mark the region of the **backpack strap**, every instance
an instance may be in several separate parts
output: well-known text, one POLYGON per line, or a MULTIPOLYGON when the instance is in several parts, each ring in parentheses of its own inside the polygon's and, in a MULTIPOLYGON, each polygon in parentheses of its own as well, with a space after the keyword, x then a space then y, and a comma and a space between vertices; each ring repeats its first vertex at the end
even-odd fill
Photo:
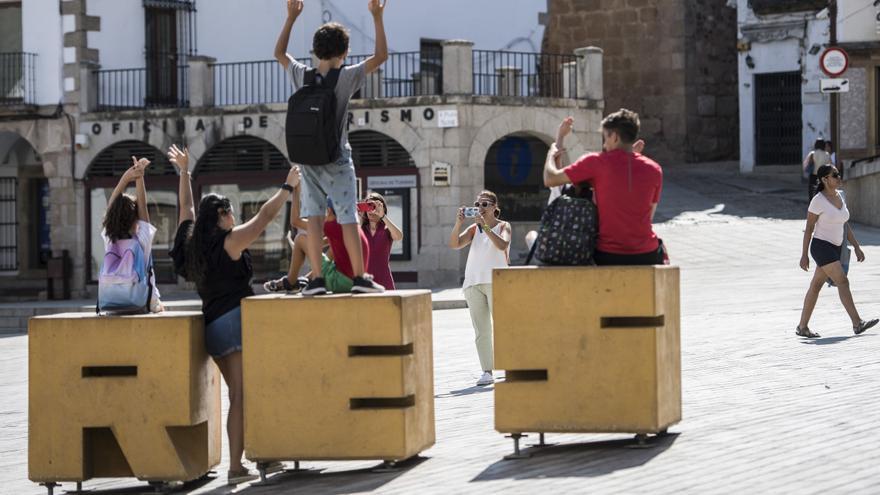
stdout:
POLYGON ((326 76, 320 76, 316 68, 306 70, 304 77, 304 85, 318 85, 332 89, 336 87, 342 68, 336 69, 331 69, 326 76))

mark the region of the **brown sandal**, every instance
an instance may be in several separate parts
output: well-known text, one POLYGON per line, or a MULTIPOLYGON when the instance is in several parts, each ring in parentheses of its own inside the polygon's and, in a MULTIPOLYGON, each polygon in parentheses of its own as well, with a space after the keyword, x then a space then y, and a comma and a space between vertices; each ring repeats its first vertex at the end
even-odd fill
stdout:
POLYGON ((807 338, 819 338, 820 336, 819 334, 811 332, 808 327, 802 328, 798 326, 796 328, 796 335, 807 338))

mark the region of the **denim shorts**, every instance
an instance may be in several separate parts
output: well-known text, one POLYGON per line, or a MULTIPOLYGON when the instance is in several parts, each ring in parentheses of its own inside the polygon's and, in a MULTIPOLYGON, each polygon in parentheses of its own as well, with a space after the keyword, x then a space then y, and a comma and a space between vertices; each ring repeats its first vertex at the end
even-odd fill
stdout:
POLYGON ((241 307, 239 306, 224 314, 206 326, 205 333, 206 348, 209 354, 215 358, 222 358, 234 352, 242 351, 241 321, 241 307))
POLYGON ((337 220, 340 225, 357 223, 356 205, 357 199, 357 185, 354 164, 350 157, 344 157, 335 163, 324 165, 306 165, 301 167, 302 174, 301 211, 302 217, 322 216, 326 215, 327 199, 332 200, 337 220))

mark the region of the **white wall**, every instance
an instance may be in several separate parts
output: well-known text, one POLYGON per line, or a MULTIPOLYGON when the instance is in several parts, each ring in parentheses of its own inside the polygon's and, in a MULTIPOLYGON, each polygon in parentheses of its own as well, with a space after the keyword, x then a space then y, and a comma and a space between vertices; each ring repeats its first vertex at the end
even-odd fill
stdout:
MULTIPOLYGON (((475 42, 477 49, 501 49, 518 38, 527 39, 511 45, 510 50, 533 52, 540 50, 543 27, 538 24, 538 14, 546 9, 546 2, 533 0, 448 0, 441 2, 405 0, 389 0, 384 20, 391 51, 418 51, 420 38, 449 39, 467 39, 475 42)), ((220 62, 271 60, 274 45, 286 15, 286 3, 282 0, 202 0, 197 3, 198 53, 214 57, 220 62)), ((144 67, 144 11, 141 0, 88 0, 88 15, 101 16, 101 32, 89 33, 89 46, 99 50, 102 69, 144 67)), ((322 22, 322 3, 327 7, 333 20, 346 24, 352 31, 351 54, 372 54, 374 29, 365 0, 306 0, 306 8, 294 28, 289 51, 297 56, 307 55, 311 49, 311 39, 315 30, 322 22)))
POLYGON ((880 41, 880 4, 874 5, 873 0, 838 0, 838 41, 844 42, 880 41))
POLYGON ((37 54, 35 63, 36 95, 36 103, 43 105, 58 104, 62 99, 62 48, 63 42, 60 13, 58 0, 27 0, 22 2, 22 29, 23 33, 22 46, 23 51, 37 54))
POLYGON ((88 33, 89 48, 99 49, 99 58, 102 69, 140 68, 145 67, 145 16, 142 0, 88 0, 87 5, 88 15, 101 17, 101 31, 88 33))
MULTIPOLYGON (((800 71, 804 80, 801 93, 802 105, 802 155, 806 155, 817 137, 830 138, 830 97, 819 92, 819 80, 826 77, 819 67, 819 58, 829 39, 829 21, 816 19, 814 14, 798 14, 757 17, 744 0, 739 0, 737 16, 740 29, 745 25, 794 21, 806 22, 805 38, 789 38, 764 43, 752 41, 750 51, 738 53, 740 136, 740 171, 751 172, 755 166, 755 111, 754 74, 800 71), (749 68, 746 63, 747 56, 751 56, 755 68, 749 68), (818 48, 815 54, 808 53, 815 44, 818 48)), ((744 38, 741 29, 738 37, 744 38)))

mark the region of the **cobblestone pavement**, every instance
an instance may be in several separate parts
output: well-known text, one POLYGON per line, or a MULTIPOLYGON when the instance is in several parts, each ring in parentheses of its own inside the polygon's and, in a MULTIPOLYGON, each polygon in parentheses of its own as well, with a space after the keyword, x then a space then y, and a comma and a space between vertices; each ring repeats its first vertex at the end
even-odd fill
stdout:
MULTIPOLYGON (((682 347, 684 420, 670 430, 675 433, 645 450, 628 449, 629 437, 622 435, 547 435, 555 447, 529 450, 535 454, 528 460, 504 461, 512 443, 493 430, 493 389, 473 387, 479 369, 467 310, 434 311, 436 421, 437 445, 423 453, 423 458, 392 473, 370 472, 377 462, 307 462, 303 466, 325 470, 317 475, 278 474, 265 486, 238 486, 237 493, 253 494, 286 493, 632 493, 876 493, 880 492, 880 415, 880 338, 876 329, 856 338, 833 289, 823 289, 811 327, 824 337, 811 342, 793 336, 809 275, 798 269, 805 206, 801 184, 770 173, 743 178, 727 170, 669 169, 657 229, 669 247, 672 259, 682 270, 682 347)), ((26 404, 27 336, 13 336, 0 339, 0 493, 41 493, 40 488, 26 480, 26 404)), ((868 260, 851 268, 851 286, 862 317, 880 317, 880 229, 856 228, 868 260)), ((135 493, 146 486, 122 480, 103 480, 86 483, 87 488, 109 490, 135 487, 125 493, 135 493)), ((201 486, 184 488, 191 493, 232 493, 221 477, 201 486)))

